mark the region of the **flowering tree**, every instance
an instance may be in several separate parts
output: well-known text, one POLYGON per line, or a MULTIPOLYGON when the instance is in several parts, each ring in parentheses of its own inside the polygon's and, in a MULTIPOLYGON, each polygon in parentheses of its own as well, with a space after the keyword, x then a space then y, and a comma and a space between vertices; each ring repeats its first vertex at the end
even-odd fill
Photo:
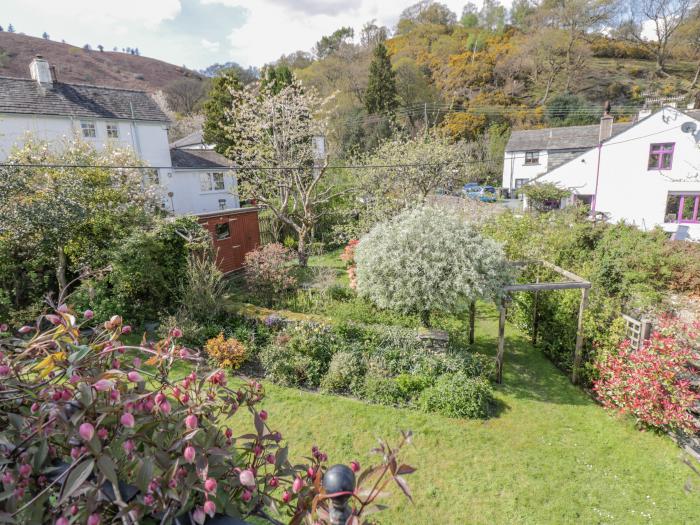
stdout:
POLYGON ((271 85, 264 86, 252 85, 244 89, 231 91, 233 102, 228 114, 228 124, 224 124, 224 130, 236 140, 227 148, 226 155, 237 163, 241 170, 239 190, 269 208, 280 221, 290 226, 297 235, 299 264, 305 266, 307 262, 306 246, 314 226, 319 220, 324 211, 322 206, 342 192, 332 185, 322 185, 327 171, 327 161, 315 150, 314 137, 324 135, 326 124, 322 111, 324 102, 316 94, 314 90, 302 87, 298 80, 276 92, 271 85))
POLYGON ((391 221, 379 224, 361 239, 355 250, 355 260, 357 264, 357 291, 381 307, 420 314, 424 325, 429 327, 431 311, 455 312, 477 298, 496 298, 501 295, 503 286, 511 282, 511 271, 499 244, 480 235, 475 228, 448 209, 425 206, 403 212, 391 221))
POLYGON ((290 250, 278 243, 273 243, 258 248, 246 254, 245 259, 245 280, 250 291, 264 300, 269 305, 282 294, 293 288, 297 285, 297 280, 293 273, 289 263, 292 257, 290 250))
MULTIPOLYGON (((41 316, 33 326, 23 326, 13 335, 7 325, 0 325, 0 415, 0 523, 72 523, 133 525, 146 522, 172 524, 177 516, 201 525, 217 513, 242 516, 255 515, 274 523, 327 522, 329 496, 322 487, 327 456, 314 446, 307 464, 291 465, 281 434, 269 426, 267 412, 258 408, 265 395, 262 385, 252 380, 232 389, 223 370, 208 368, 196 354, 178 343, 183 334, 175 327, 164 341, 132 347, 119 340, 132 329, 116 315, 99 327, 91 325, 92 311, 77 313, 62 304, 52 313, 41 316), (228 426, 229 418, 238 412, 246 412, 249 424, 239 417, 234 428, 228 426), (175 362, 186 363, 190 370, 174 372, 175 362), (94 333, 86 338, 89 327, 94 333)), ((354 494, 354 517, 368 512, 386 482, 393 479, 407 492, 402 476, 414 470, 397 462, 398 451, 388 448, 380 465, 366 469, 354 494), (363 490, 363 483, 373 483, 370 491, 363 490)))
POLYGON ((633 349, 628 341, 623 342, 616 353, 609 354, 595 366, 600 377, 594 384, 594 390, 606 408, 633 416, 640 425, 663 430, 698 432, 700 424, 690 411, 700 403, 700 393, 692 386, 689 373, 689 361, 700 361, 700 322, 696 322, 690 327, 671 317, 662 319, 658 328, 639 350, 633 349))

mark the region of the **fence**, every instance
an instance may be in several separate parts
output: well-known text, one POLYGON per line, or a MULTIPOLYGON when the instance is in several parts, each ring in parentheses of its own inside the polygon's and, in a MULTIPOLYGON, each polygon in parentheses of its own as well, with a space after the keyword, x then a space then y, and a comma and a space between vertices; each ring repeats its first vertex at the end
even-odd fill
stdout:
POLYGON ((631 341, 632 347, 639 350, 642 346, 644 340, 649 338, 651 334, 652 324, 650 320, 646 319, 638 320, 626 314, 620 314, 625 323, 625 337, 631 341))

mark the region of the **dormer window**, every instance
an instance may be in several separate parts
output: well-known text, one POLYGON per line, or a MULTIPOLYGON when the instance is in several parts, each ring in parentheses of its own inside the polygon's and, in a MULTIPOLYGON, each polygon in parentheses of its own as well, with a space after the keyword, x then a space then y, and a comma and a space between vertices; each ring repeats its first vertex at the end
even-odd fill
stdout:
POLYGON ((525 152, 525 165, 535 165, 539 164, 539 151, 529 151, 525 152))
POLYGON ((113 139, 119 138, 119 128, 117 124, 107 124, 106 129, 108 138, 115 138, 113 139))
POLYGON ((96 138, 96 132, 95 123, 90 121, 81 121, 80 126, 81 124, 82 136, 85 138, 96 138))

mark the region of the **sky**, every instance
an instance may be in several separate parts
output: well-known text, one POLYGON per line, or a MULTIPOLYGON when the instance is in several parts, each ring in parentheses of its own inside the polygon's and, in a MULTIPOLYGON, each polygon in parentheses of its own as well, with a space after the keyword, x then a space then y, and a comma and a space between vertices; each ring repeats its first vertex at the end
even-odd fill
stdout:
MULTIPOLYGON (((90 44, 94 49, 99 43, 107 49, 138 48, 141 54, 194 69, 202 69, 214 63, 234 61, 244 66, 261 66, 296 50, 309 51, 320 38, 343 26, 352 26, 358 34, 365 22, 375 19, 378 23, 394 28, 402 9, 414 4, 416 0, 112 0, 2 0, 0 23, 5 29, 11 22, 17 32, 40 37, 45 31, 51 39, 79 46, 90 44)), ((467 0, 441 0, 459 16, 467 0)))

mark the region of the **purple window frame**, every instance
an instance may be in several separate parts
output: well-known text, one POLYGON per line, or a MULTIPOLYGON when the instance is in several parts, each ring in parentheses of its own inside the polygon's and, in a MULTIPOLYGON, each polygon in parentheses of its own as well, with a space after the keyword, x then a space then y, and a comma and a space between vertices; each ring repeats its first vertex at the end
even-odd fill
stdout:
POLYGON ((672 169, 673 159, 675 147, 675 143, 654 143, 650 144, 648 160, 648 170, 668 170, 672 169), (651 155, 658 155, 658 159, 655 165, 651 165, 651 155), (663 160, 665 156, 669 156, 669 162, 668 167, 663 167, 663 160), (657 151, 653 151, 655 147, 659 147, 657 151))
POLYGON ((694 224, 700 223, 700 217, 698 217, 698 214, 700 206, 700 194, 687 194, 685 195, 680 195, 679 204, 679 208, 677 218, 677 223, 694 224), (685 205, 685 198, 689 198, 694 200, 693 211, 690 219, 683 219, 683 213, 685 205))

